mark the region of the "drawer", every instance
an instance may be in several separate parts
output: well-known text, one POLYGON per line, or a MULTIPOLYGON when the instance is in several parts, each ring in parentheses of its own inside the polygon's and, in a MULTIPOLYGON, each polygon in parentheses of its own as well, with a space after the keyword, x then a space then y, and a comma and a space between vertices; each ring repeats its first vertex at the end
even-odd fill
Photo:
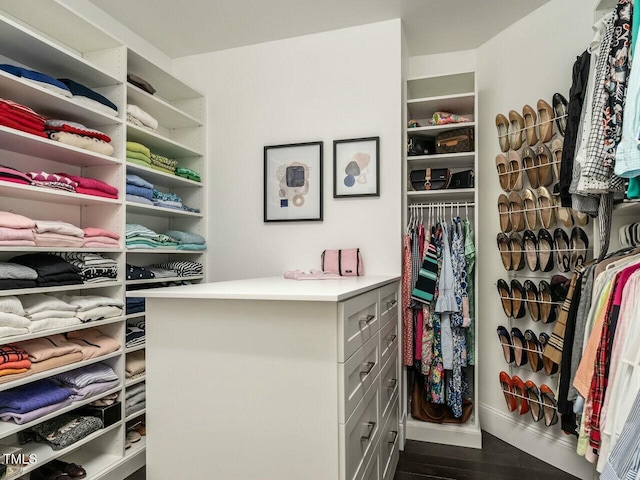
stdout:
POLYGON ((340 477, 344 480, 354 480, 360 478, 369 460, 377 452, 376 443, 379 437, 381 429, 380 420, 380 402, 379 389, 374 386, 366 393, 364 398, 356 408, 353 414, 346 423, 338 425, 339 433, 340 477))
POLYGON ((397 393, 399 390, 399 374, 397 348, 393 353, 389 361, 382 367, 382 371, 380 375, 380 390, 382 419, 382 423, 384 423, 388 417, 389 412, 392 410, 394 399, 397 399, 397 393))
POLYGON ((389 321, 394 318, 397 318, 399 309, 398 283, 392 283, 379 289, 379 297, 381 317, 381 327, 385 325, 389 321))
POLYGON ((393 321, 382 327, 380 334, 380 349, 381 365, 385 365, 393 351, 397 349, 399 341, 398 332, 398 326, 397 321, 393 321))
POLYGON ((377 289, 360 295, 343 302, 338 302, 338 315, 339 319, 338 334, 338 362, 344 362, 372 337, 378 332, 380 326, 378 294, 377 289))
POLYGON ((390 417, 382 431, 379 443, 379 458, 381 474, 380 480, 392 480, 399 460, 399 437, 398 433, 399 427, 399 416, 398 418, 399 406, 397 400, 390 417))
POLYGON ((338 382, 340 403, 339 406, 339 423, 346 423, 350 416, 372 385, 377 385, 377 378, 381 368, 380 351, 379 332, 373 337, 344 363, 338 363, 338 382))
POLYGON ((380 473, 380 464, 381 466, 380 460, 379 449, 377 449, 366 468, 362 477, 360 476, 361 480, 381 480, 380 473))

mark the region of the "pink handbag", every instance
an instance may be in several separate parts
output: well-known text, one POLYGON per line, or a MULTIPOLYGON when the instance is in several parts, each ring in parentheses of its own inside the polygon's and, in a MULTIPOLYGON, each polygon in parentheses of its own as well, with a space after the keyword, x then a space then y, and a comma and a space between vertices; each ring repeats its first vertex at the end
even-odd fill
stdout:
POLYGON ((362 257, 359 248, 354 249, 334 250, 325 250, 322 254, 322 271, 337 274, 341 276, 360 276, 364 275, 362 257))

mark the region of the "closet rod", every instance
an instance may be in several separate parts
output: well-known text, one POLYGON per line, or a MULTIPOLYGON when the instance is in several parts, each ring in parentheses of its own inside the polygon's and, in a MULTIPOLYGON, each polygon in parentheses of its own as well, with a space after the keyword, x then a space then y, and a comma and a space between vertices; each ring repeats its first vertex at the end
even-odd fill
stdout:
POLYGON ((447 208, 461 208, 468 207, 473 208, 476 204, 473 202, 439 202, 435 201, 428 203, 411 203, 406 206, 409 208, 415 207, 420 208, 427 208, 437 206, 447 208))

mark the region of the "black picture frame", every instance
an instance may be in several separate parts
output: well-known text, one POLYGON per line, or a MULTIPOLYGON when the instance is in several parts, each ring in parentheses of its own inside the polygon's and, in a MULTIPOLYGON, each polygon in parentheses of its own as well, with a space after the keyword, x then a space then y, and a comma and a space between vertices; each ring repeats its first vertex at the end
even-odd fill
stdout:
POLYGON ((263 181, 263 219, 264 223, 277 222, 296 222, 323 221, 323 141, 264 146, 263 181))
MULTIPOLYGON (((339 140, 334 140, 333 145, 333 198, 339 198, 370 197, 380 197, 380 137, 375 137, 367 137, 339 140), (365 187, 362 187, 362 181, 355 179, 365 172, 370 172, 375 170, 375 181, 365 187), (362 155, 369 156, 370 162, 376 162, 372 167, 369 163, 361 170, 360 160, 356 159, 354 155, 362 155), (359 144, 363 144, 362 149, 364 151, 353 154, 354 148, 347 149, 341 154, 341 147, 350 144, 359 144), (349 169, 356 169, 357 175, 352 175, 349 169), (371 144, 371 142, 375 142, 375 148, 370 145, 365 146, 364 144, 371 144), (347 190, 354 187, 353 194, 347 190), (375 158, 371 159, 372 153, 375 153, 375 158), (372 185, 375 185, 375 190, 372 189, 372 185)), ((366 177, 364 177, 366 183, 366 177)))

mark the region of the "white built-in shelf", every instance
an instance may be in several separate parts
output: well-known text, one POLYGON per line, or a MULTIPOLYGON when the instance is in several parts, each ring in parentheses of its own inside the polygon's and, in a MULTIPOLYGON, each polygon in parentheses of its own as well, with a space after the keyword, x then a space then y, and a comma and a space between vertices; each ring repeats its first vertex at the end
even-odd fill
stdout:
POLYGON ((73 331, 99 327, 119 322, 120 322, 126 317, 120 316, 101 320, 85 322, 79 325, 68 326, 55 328, 31 333, 0 338, 0 345, 2 345, 24 341, 36 338, 46 337, 57 334, 73 331))
MULTIPOLYGON (((32 454, 36 455, 37 461, 24 466, 22 473, 24 475, 44 464, 69 453, 73 452, 88 443, 121 426, 122 420, 107 427, 99 430, 83 438, 71 445, 55 452, 48 444, 32 442, 21 446, 23 454, 28 456, 32 454)), ((98 461, 92 465, 96 466, 100 465, 103 470, 120 457, 113 455, 98 454, 94 453, 98 461)), ((82 462, 83 468, 89 472, 89 464, 86 462, 82 462)), ((88 473, 87 479, 96 478, 88 473)), ((74 459, 74 463, 79 461, 74 459)))
MULTIPOLYGON (((175 276, 177 277, 158 278, 138 280, 127 280, 126 283, 128 285, 151 284, 160 283, 175 282, 186 281, 201 280, 205 277, 202 275, 198 275, 196 276, 191 276, 183 277, 175 276)), ((135 289, 134 291, 130 291, 127 293, 135 293, 135 289)), ((134 295, 127 295, 130 296, 136 296, 134 295)))
POLYGON ((466 167, 470 169, 474 167, 475 159, 475 152, 465 152, 463 153, 439 154, 432 155, 408 156, 407 159, 409 170, 419 168, 464 168, 466 167))
POLYGON ((127 173, 130 173, 138 175, 156 186, 157 185, 161 186, 178 188, 191 187, 202 187, 203 183, 167 173, 151 168, 132 163, 126 163, 127 173))
POLYGON ((144 311, 142 312, 129 314, 124 317, 127 319, 127 320, 135 318, 143 317, 147 314, 144 311))
POLYGON ((0 149, 31 156, 42 158, 64 164, 85 167, 123 164, 122 161, 116 158, 100 154, 52 140, 27 133, 4 126, 0 126, 0 149))
POLYGON ((202 156, 202 152, 192 148, 147 129, 135 125, 127 121, 127 140, 137 142, 146 146, 154 153, 175 159, 190 157, 197 157, 202 156))
POLYGON ((145 408, 133 413, 125 418, 125 422, 128 422, 132 420, 145 414, 146 412, 146 408, 145 408))
POLYGON ((138 253, 143 254, 189 254, 194 255, 206 253, 206 250, 182 250, 174 248, 160 248, 144 249, 128 248, 127 251, 128 254, 134 254, 138 253))
POLYGON ((146 378, 146 374, 144 374, 140 376, 132 379, 129 379, 125 380, 125 388, 128 388, 139 383, 145 382, 146 378))
MULTIPOLYGON (((124 463, 125 457, 120 455, 97 452, 95 447, 88 445, 87 448, 80 448, 66 455, 62 460, 70 463, 74 463, 83 467, 87 473, 86 480, 103 479, 108 473, 113 471, 124 463)), ((135 471, 142 466, 142 463, 138 468, 134 467, 130 471, 135 471)))
MULTIPOLYGON (((103 69, 84 58, 78 53, 63 47, 40 34, 36 33, 15 21, 8 19, 3 19, 3 23, 0 29, 0 43, 3 55, 22 64, 28 63, 28 67, 46 74, 55 78, 71 78, 76 81, 91 88, 121 84, 120 80, 103 69)), ((47 8, 35 6, 32 8, 47 8)))
POLYGON ((57 286, 28 288, 18 289, 0 290, 0 296, 21 295, 39 293, 72 292, 73 291, 94 289, 112 287, 117 287, 122 285, 122 282, 118 281, 108 281, 110 282, 87 283, 72 285, 57 286))
POLYGON ((122 349, 114 352, 98 357, 80 361, 34 374, 29 376, 5 383, 0 384, 0 391, 4 391, 42 379, 51 377, 55 375, 103 361, 122 355, 122 349))
POLYGON ((204 217, 202 213, 191 212, 184 210, 180 210, 172 208, 154 206, 133 202, 126 202, 126 208, 128 213, 132 213, 144 215, 163 217, 194 217, 199 218, 204 217))
POLYGON ((0 439, 2 439, 53 418, 88 404, 98 399, 120 391, 123 386, 119 386, 104 392, 76 402, 72 402, 71 404, 65 407, 26 423, 19 425, 11 421, 4 421, 0 422, 0 439))
POLYGON ((408 119, 426 119, 431 118, 435 112, 441 111, 448 112, 460 115, 474 115, 475 93, 470 93, 465 93, 413 99, 407 101, 407 109, 408 119))
POLYGON ((68 247, 46 246, 42 247, 20 246, 11 247, 13 246, 0 246, 0 253, 9 252, 71 252, 94 253, 119 253, 123 252, 123 249, 92 248, 76 247, 68 247))
POLYGON ((413 136, 420 137, 435 138, 437 135, 442 133, 471 127, 475 127, 475 122, 467 122, 463 123, 429 126, 421 127, 407 128, 407 134, 409 137, 413 136))
POLYGON ((82 194, 56 189, 0 181, 0 196, 16 198, 27 200, 46 202, 50 204, 61 204, 82 206, 97 205, 112 205, 116 206, 121 204, 120 199, 113 199, 90 195, 82 194))
POLYGON ((446 201, 474 201, 475 189, 471 188, 469 189, 443 189, 424 191, 411 191, 407 192, 407 195, 409 203, 416 201, 424 200, 429 202, 446 201))
POLYGON ((127 83, 127 103, 138 106, 157 120, 160 126, 170 129, 174 129, 195 127, 199 127, 203 125, 201 121, 177 108, 173 105, 158 96, 150 94, 134 85, 127 83))
POLYGON ((126 347, 125 349, 125 353, 129 353, 145 349, 145 345, 143 342, 143 344, 132 347, 126 347))
POLYGON ((52 91, 35 83, 0 70, 0 90, 4 98, 26 105, 47 118, 71 120, 93 128, 98 128, 105 125, 115 125, 122 124, 123 120, 113 115, 109 115, 91 107, 78 104, 74 100, 52 91))
POLYGON ((137 454, 146 450, 146 435, 145 435, 137 442, 133 443, 131 447, 125 451, 125 456, 133 456, 137 454))

